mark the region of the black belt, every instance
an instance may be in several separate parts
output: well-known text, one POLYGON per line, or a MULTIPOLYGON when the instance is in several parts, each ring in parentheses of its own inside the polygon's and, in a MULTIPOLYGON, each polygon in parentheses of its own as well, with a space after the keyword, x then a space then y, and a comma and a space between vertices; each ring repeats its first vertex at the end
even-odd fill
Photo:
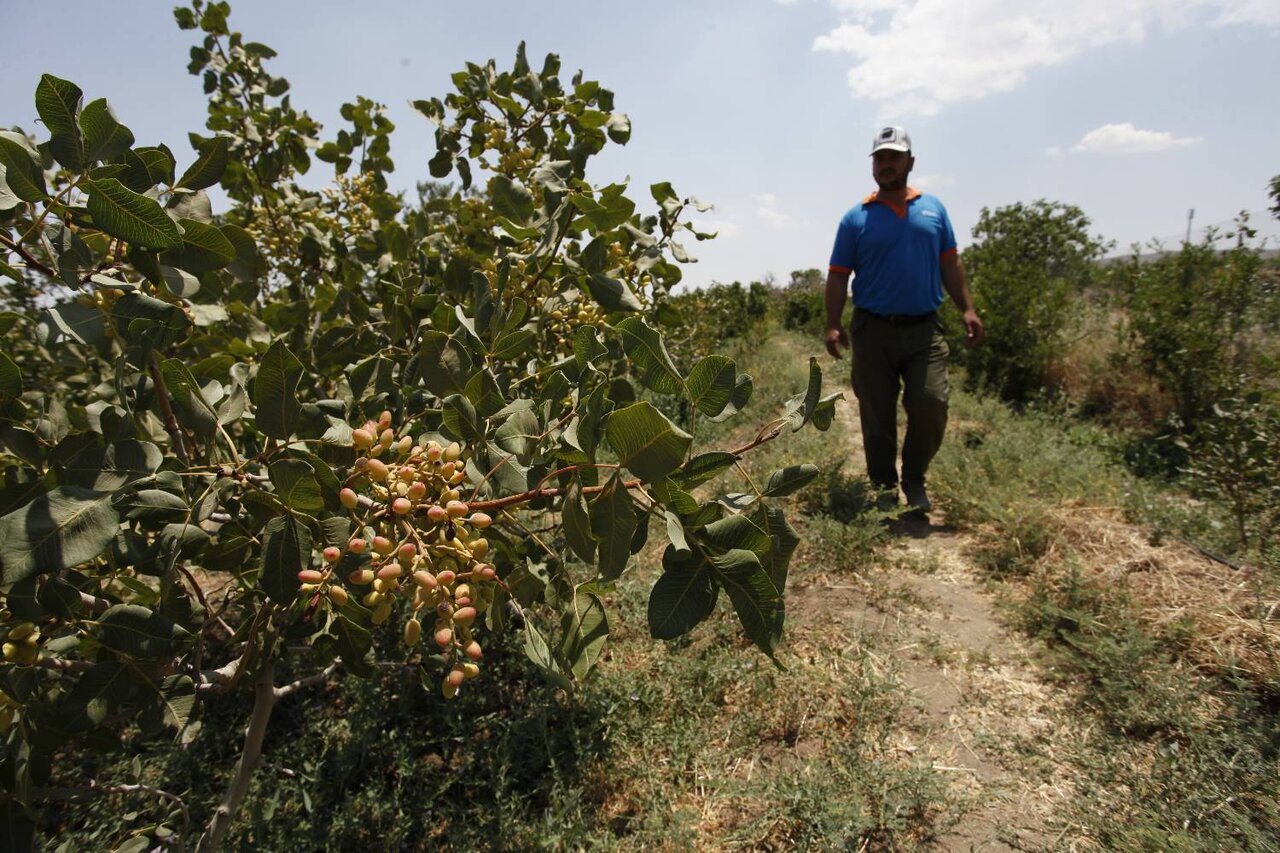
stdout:
POLYGON ((895 325, 912 325, 935 319, 937 315, 936 311, 920 314, 881 314, 862 308, 856 308, 855 312, 895 325))

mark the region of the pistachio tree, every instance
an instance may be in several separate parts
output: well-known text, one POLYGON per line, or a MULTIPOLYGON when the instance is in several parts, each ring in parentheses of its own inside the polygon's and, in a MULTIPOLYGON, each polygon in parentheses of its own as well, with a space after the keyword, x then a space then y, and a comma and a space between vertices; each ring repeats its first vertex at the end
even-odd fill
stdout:
POLYGON ((632 132, 611 91, 579 73, 566 79, 554 54, 535 68, 520 45, 511 69, 472 63, 452 76, 452 93, 412 104, 436 128, 432 191, 410 201, 390 188, 392 123, 380 104, 362 97, 340 109, 345 125, 331 136, 291 101, 288 81, 269 72, 273 50, 230 29, 227 3, 197 0, 173 13, 180 28, 197 34, 188 70, 203 80, 209 119, 186 153, 139 141, 100 94, 45 73, 34 92, 39 126, 0 131, 0 466, 0 637, 0 829, 17 850, 31 845, 40 803, 55 790, 95 788, 54 759, 77 744, 117 748, 122 731, 184 738, 206 705, 243 691, 254 696, 243 752, 220 804, 186 804, 177 793, 128 786, 173 811, 150 843, 216 849, 242 801, 276 702, 342 671, 368 677, 384 665, 406 669, 448 699, 462 689, 481 689, 487 636, 521 631, 526 654, 556 683, 571 690, 598 662, 611 626, 604 598, 652 536, 667 540, 647 613, 654 639, 689 633, 725 599, 752 643, 776 661, 783 628, 787 566, 798 537, 775 502, 810 480, 817 468, 799 463, 756 483, 740 472, 742 456, 791 429, 829 426, 836 395, 823 397, 818 366, 784 411, 747 427, 738 446, 708 447, 696 437, 698 424, 743 416, 753 383, 727 356, 707 355, 682 372, 663 345, 664 306, 690 258, 684 242, 709 238, 688 221, 699 203, 658 182, 639 205, 623 183, 591 184, 590 158, 632 132), (682 400, 691 416, 678 427, 653 401, 682 400), (333 170, 323 190, 302 177, 314 169, 333 170), (209 816, 203 829, 191 826, 191 811, 209 816))

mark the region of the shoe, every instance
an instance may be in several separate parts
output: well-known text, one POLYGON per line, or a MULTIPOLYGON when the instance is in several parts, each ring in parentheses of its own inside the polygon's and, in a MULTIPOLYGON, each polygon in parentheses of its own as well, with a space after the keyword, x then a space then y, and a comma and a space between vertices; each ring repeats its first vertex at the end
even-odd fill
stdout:
POLYGON ((899 501, 896 487, 889 489, 878 490, 875 495, 874 503, 876 511, 882 513, 888 513, 895 512, 899 506, 899 501))
POLYGON ((931 502, 924 487, 923 483, 915 483, 911 484, 904 484, 903 489, 907 503, 910 508, 919 512, 925 513, 929 512, 932 508, 931 502))

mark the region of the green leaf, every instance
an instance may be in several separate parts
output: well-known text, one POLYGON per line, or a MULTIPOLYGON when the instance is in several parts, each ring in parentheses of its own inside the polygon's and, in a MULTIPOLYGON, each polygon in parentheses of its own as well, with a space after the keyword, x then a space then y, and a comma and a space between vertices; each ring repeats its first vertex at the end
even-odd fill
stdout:
POLYGON ((135 521, 152 521, 185 518, 191 510, 183 498, 162 489, 142 489, 130 494, 117 496, 112 503, 116 511, 124 511, 126 520, 135 521))
POLYGON ((698 362, 691 372, 687 381, 687 386, 690 402, 700 411, 709 416, 713 417, 720 414, 730 402, 736 379, 736 369, 734 361, 726 357, 718 355, 709 355, 698 362))
POLYGON ((184 173, 174 186, 194 190, 205 189, 219 182, 228 165, 228 138, 219 136, 204 144, 198 158, 184 173))
POLYGON ((365 660, 372 645, 372 634, 361 623, 361 619, 367 619, 367 616, 355 617, 361 610, 352 601, 340 611, 338 618, 334 620, 333 627, 338 651, 345 667, 358 676, 368 678, 374 674, 374 668, 365 660))
POLYGON ((620 463, 643 480, 650 482, 660 479, 681 465, 692 441, 692 437, 677 427, 649 402, 643 401, 614 411, 608 416, 605 429, 606 440, 618 457, 620 463))
POLYGON ((187 270, 198 275, 205 272, 221 269, 236 260, 237 250, 218 227, 192 219, 185 218, 178 221, 183 229, 181 251, 169 253, 164 259, 165 263, 187 270))
POLYGON ((86 163, 111 159, 119 156, 130 150, 134 142, 134 136, 130 130, 119 122, 105 99, 97 99, 85 106, 79 117, 79 125, 84 137, 86 163))
POLYGON ((599 542, 597 562, 600 574, 607 581, 614 580, 621 575, 630 557, 630 543, 635 531, 636 519, 631 498, 620 476, 616 474, 590 504, 589 511, 592 534, 599 542))
POLYGON ((119 604, 111 607, 98 618, 98 638, 102 645, 117 652, 139 658, 156 658, 171 655, 178 651, 190 636, 189 632, 160 613, 139 605, 119 604))
POLYGON ((753 517, 756 524, 769 532, 772 544, 768 558, 761 558, 765 564, 775 588, 781 596, 785 590, 790 559, 800 542, 800 536, 788 521, 785 514, 781 509, 762 504, 753 517))
POLYGON ((643 310, 643 305, 625 283, 617 279, 611 278, 601 273, 593 273, 586 278, 586 287, 592 298, 608 312, 622 311, 635 313, 643 310))
POLYGON ((200 435, 207 438, 215 434, 218 423, 218 414, 203 395, 200 385, 184 362, 179 359, 166 359, 160 363, 161 377, 173 403, 178 407, 183 423, 200 435))
POLYGON ((714 422, 720 422, 725 420, 745 408, 753 392, 753 381, 750 375, 744 373, 737 376, 729 404, 720 415, 710 418, 714 422))
POLYGON ((495 342, 492 355, 495 360, 512 360, 521 356, 525 353, 536 338, 536 333, 531 330, 518 329, 503 335, 495 342))
POLYGON ((296 428, 301 412, 301 407, 297 398, 297 390, 304 371, 303 363, 280 341, 275 341, 263 356, 253 384, 253 398, 256 409, 255 415, 258 429, 265 434, 282 440, 290 437, 296 428))
POLYGON ((128 342, 145 347, 162 347, 181 339, 192 324, 179 306, 138 292, 130 292, 116 300, 111 306, 111 318, 118 334, 128 342))
POLYGON ((723 551, 742 549, 751 551, 761 558, 769 554, 772 544, 769 534, 754 523, 748 516, 739 514, 722 519, 706 526, 700 536, 701 540, 718 550, 723 551))
POLYGON ((718 582, 728 593, 747 635, 759 648, 776 661, 775 655, 781 636, 784 612, 783 600, 755 552, 735 548, 723 555, 711 558, 718 582))
POLYGON ((8 131, 0 131, 0 165, 5 166, 5 181, 12 193, 23 201, 34 202, 46 199, 48 195, 43 170, 37 159, 38 155, 31 149, 29 141, 20 134, 8 131))
POLYGON ((589 325, 581 325, 575 332, 573 342, 573 352, 580 371, 600 357, 607 354, 607 348, 600 340, 596 328, 589 325))
POLYGON ((174 180, 175 160, 166 145, 141 147, 133 149, 133 153, 138 157, 148 173, 149 187, 158 184, 172 185, 174 180))
POLYGON ((22 395, 23 386, 21 371, 15 362, 5 353, 0 353, 0 408, 22 395))
POLYGON ((631 124, 628 116, 624 113, 613 113, 609 117, 606 127, 607 133, 610 139, 615 143, 624 145, 629 141, 631 133, 631 124))
POLYGON ((545 640, 537 630, 532 620, 526 620, 524 628, 525 636, 524 650, 528 659, 537 666, 552 683, 568 691, 572 691, 573 685, 560 671, 545 640))
POLYGON ((652 197, 657 203, 662 204, 669 202, 678 202, 679 198, 677 193, 674 190, 670 182, 653 183, 650 188, 652 197))
POLYGON ((693 457, 682 467, 677 476, 682 485, 687 489, 691 489, 713 479, 726 471, 734 465, 738 457, 727 451, 710 451, 693 457))
POLYGON ((75 84, 46 73, 42 75, 36 89, 35 98, 36 107, 42 121, 51 133, 49 149, 57 161, 73 171, 80 171, 85 164, 84 143, 77 120, 83 96, 82 90, 75 84))
POLYGON ((583 193, 570 196, 570 202, 581 211, 596 233, 601 233, 617 228, 628 220, 634 212, 635 204, 623 194, 625 185, 613 184, 601 190, 597 200, 583 193))
POLYGON ((158 691, 164 711, 165 724, 180 729, 185 728, 194 710, 196 694, 194 683, 190 677, 185 675, 171 675, 164 679, 158 691))
POLYGON ((287 606, 295 600, 300 583, 297 576, 298 572, 309 566, 312 547, 312 537, 308 528, 300 521, 291 515, 270 518, 262 535, 263 546, 259 584, 271 599, 278 604, 287 606))
POLYGON ((70 484, 105 492, 112 492, 131 482, 154 473, 163 462, 163 454, 157 446, 151 443, 132 439, 125 439, 103 447, 94 444, 86 447, 67 460, 63 468, 70 484))
POLYGON ((669 541, 680 552, 690 552, 691 549, 683 522, 678 513, 667 510, 663 512, 669 541))
POLYGON ((432 330, 424 333, 418 357, 418 372, 427 389, 437 396, 442 398, 452 393, 463 393, 467 382, 474 369, 474 361, 463 345, 445 333, 432 330))
MULTIPOLYGON (((6 168, 1 157, 0 160, 0 212, 10 211, 23 202, 9 186, 6 177, 6 168)), ((22 281, 22 275, 12 267, 0 260, 0 275, 5 275, 16 281, 22 281)), ((0 254, 0 258, 6 257, 8 253, 0 254)))
POLYGON ((673 639, 687 633, 706 618, 714 609, 718 592, 711 565, 701 553, 682 552, 670 545, 663 554, 663 572, 651 591, 648 604, 648 620, 651 636, 656 639, 673 639))
POLYGON ((279 459, 270 464, 269 469, 271 482, 275 487, 277 495, 284 504, 292 509, 310 512, 322 509, 324 504, 319 485, 312 467, 307 461, 289 459, 279 459))
POLYGON ((527 225, 535 211, 534 197, 525 187, 505 176, 499 175, 490 180, 488 186, 493 209, 498 214, 507 218, 518 225, 527 225))
POLYGON ((476 371, 468 382, 465 391, 465 395, 474 405, 479 416, 483 418, 492 417, 506 406, 506 399, 493 372, 486 368, 476 371))
POLYGON ((59 705, 60 723, 70 731, 77 732, 88 731, 102 724, 119 705, 128 699, 133 692, 130 667, 121 661, 101 660, 82 675, 59 705))
POLYGON ((184 298, 189 298, 200 290, 200 280, 184 270, 169 266, 160 266, 161 278, 165 286, 173 295, 184 298))
POLYGON ((483 443, 485 438, 483 426, 474 406, 464 395, 454 394, 442 400, 442 413, 444 424, 455 436, 470 443, 483 443))
POLYGON ((61 571, 96 558, 107 548, 119 529, 119 519, 108 494, 68 485, 38 497, 30 503, 0 518, 0 575, 5 586, 36 574, 61 571))
POLYGON ((165 207, 169 215, 180 223, 184 219, 193 219, 201 223, 211 223, 213 219, 212 203, 207 193, 202 190, 191 191, 183 190, 173 190, 165 207))
POLYGON ((819 470, 817 466, 807 463, 776 470, 769 475, 763 494, 768 497, 779 497, 791 494, 803 487, 819 475, 819 470))
POLYGON ((793 431, 797 431, 810 421, 818 403, 821 391, 821 371, 816 357, 810 357, 810 365, 807 388, 804 394, 795 397, 788 401, 785 409, 793 431))
POLYGON ((677 394, 683 389, 683 382, 668 354, 659 333, 638 317, 628 317, 615 326, 627 356, 641 372, 640 380, 647 387, 656 392, 664 394, 677 394))
POLYGON ((599 659, 609 633, 607 617, 603 603, 599 596, 580 585, 575 592, 571 609, 562 616, 562 639, 559 649, 560 657, 574 677, 579 680, 584 679, 599 659))
POLYGON ((575 482, 565 495, 561 510, 564 536, 566 543, 575 555, 586 564, 595 563, 596 543, 591 534, 591 521, 582 497, 581 486, 575 482))
POLYGON ((814 408, 812 415, 812 422, 817 430, 825 432, 833 423, 835 412, 835 402, 844 398, 842 391, 821 398, 814 408))
POLYGON ((156 249, 176 249, 182 247, 182 238, 177 226, 155 200, 130 190, 117 180, 108 178, 90 183, 87 207, 96 227, 108 234, 134 244, 156 249))

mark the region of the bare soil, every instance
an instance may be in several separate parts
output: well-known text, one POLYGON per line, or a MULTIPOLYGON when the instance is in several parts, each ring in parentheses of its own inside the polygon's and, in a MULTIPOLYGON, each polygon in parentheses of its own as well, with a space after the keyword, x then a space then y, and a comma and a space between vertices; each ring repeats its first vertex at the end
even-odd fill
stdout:
MULTIPOLYGON (((1087 845, 1060 816, 1073 798, 1077 779, 1068 762, 1055 760, 1055 754, 1070 754, 1072 743, 1084 739, 1081 720, 1072 716, 1066 696, 1045 681, 1028 642, 1002 623, 994 594, 986 588, 972 559, 970 537, 949 527, 944 516, 936 510, 927 517, 909 513, 891 524, 895 539, 885 553, 887 565, 878 569, 874 582, 881 586, 871 598, 863 586, 832 579, 792 591, 796 606, 787 609, 878 637, 881 647, 892 650, 892 668, 910 695, 912 711, 902 730, 897 748, 946 775, 955 797, 965 805, 959 820, 937 841, 934 849, 953 851, 990 851, 1072 849, 1087 845)), ((850 433, 855 471, 863 467, 856 401, 849 400, 839 419, 850 433)))

